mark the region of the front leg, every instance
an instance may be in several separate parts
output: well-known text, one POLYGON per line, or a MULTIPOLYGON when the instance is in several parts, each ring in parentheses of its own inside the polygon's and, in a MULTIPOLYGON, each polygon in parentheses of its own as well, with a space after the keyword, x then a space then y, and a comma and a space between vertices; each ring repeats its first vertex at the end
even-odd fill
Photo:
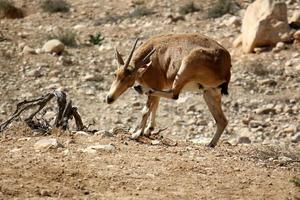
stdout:
POLYGON ((136 139, 140 136, 143 135, 147 122, 148 118, 149 118, 150 114, 155 106, 157 97, 148 96, 147 102, 145 107, 144 108, 142 112, 142 119, 138 129, 135 133, 132 134, 131 139, 136 139))
POLYGON ((152 97, 154 98, 153 103, 153 107, 151 112, 150 121, 150 122, 146 128, 144 132, 144 136, 145 135, 149 136, 154 129, 156 125, 156 113, 158 108, 160 97, 152 97))

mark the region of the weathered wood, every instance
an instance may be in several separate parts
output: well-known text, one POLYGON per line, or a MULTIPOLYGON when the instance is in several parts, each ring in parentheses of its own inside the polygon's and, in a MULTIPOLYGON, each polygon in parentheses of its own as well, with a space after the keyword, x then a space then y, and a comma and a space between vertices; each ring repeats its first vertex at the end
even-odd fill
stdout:
MULTIPOLYGON (((0 125, 0 133, 7 128, 7 126, 17 119, 19 119, 22 113, 31 109, 37 107, 37 109, 27 117, 24 121, 30 128, 36 131, 45 133, 50 131, 54 127, 60 128, 64 130, 68 130, 68 124, 69 120, 74 118, 76 125, 76 130, 80 131, 81 130, 85 130, 86 128, 83 123, 80 115, 77 110, 77 108, 72 106, 72 102, 70 99, 67 103, 67 95, 62 91, 56 91, 46 94, 41 97, 31 100, 25 100, 17 104, 16 109, 12 115, 5 121, 0 125), (42 118, 40 119, 35 119, 37 114, 45 108, 45 107, 55 96, 57 100, 58 111, 53 125, 50 125, 48 121, 42 118)), ((43 115, 47 112, 45 111, 43 115)))

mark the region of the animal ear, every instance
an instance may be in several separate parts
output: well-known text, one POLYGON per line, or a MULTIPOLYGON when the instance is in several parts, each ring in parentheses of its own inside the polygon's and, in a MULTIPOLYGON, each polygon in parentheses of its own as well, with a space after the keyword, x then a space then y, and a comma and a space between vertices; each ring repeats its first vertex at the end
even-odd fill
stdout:
POLYGON ((151 61, 146 64, 142 66, 138 69, 138 75, 139 77, 143 76, 143 75, 151 65, 152 63, 152 61, 151 61))
POLYGON ((118 51, 116 47, 115 50, 115 56, 117 60, 119 65, 124 65, 124 61, 121 55, 118 51))
POLYGON ((144 60, 142 60, 138 63, 137 63, 135 67, 138 69, 139 68, 143 67, 148 64, 151 59, 150 58, 152 54, 156 51, 156 49, 152 49, 152 51, 147 54, 143 59, 144 60))

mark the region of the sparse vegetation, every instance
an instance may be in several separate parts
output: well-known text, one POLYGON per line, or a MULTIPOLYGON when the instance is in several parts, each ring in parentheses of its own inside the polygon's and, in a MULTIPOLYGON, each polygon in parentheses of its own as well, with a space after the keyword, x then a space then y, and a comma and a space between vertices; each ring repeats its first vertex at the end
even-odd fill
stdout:
POLYGON ((300 178, 295 177, 290 181, 294 183, 294 185, 300 189, 300 178))
POLYGON ((193 1, 192 1, 188 3, 179 8, 179 13, 183 15, 186 15, 187 14, 196 12, 200 11, 200 8, 195 5, 193 1))
POLYGON ((144 16, 148 16, 154 14, 155 12, 148 8, 143 6, 138 6, 140 7, 136 7, 133 12, 128 15, 128 17, 132 18, 136 18, 144 16))
POLYGON ((51 13, 60 12, 69 12, 70 8, 70 4, 69 4, 64 0, 46 0, 42 2, 42 6, 40 6, 44 9, 43 10, 51 13))
POLYGON ((211 7, 208 11, 208 17, 211 18, 217 18, 222 16, 227 13, 229 13, 231 8, 232 4, 231 0, 218 0, 218 2, 211 7))
POLYGON ((7 40, 6 39, 2 32, 0 30, 0 42, 7 40))
POLYGON ((60 30, 56 32, 50 33, 52 34, 47 35, 47 39, 49 40, 53 39, 57 39, 59 40, 67 46, 73 47, 77 46, 76 39, 76 33, 68 29, 64 30, 60 30))
POLYGON ((94 37, 94 35, 89 35, 90 39, 89 40, 90 43, 94 45, 101 45, 104 39, 104 38, 101 33, 97 33, 94 37))
POLYGON ((266 75, 270 74, 270 70, 259 61, 258 62, 254 62, 249 64, 248 66, 247 64, 246 70, 255 75, 260 76, 268 76, 266 75))
POLYGON ((13 19, 18 18, 23 18, 24 16, 24 14, 22 10, 14 6, 14 5, 11 1, 5 0, 0 0, 0 18, 9 18, 13 19))
POLYGON ((143 6, 138 6, 140 7, 136 7, 131 13, 126 13, 121 15, 117 14, 109 14, 106 16, 100 19, 96 20, 97 21, 93 24, 96 26, 99 26, 103 24, 112 23, 119 23, 124 20, 128 18, 138 18, 140 17, 153 15, 155 12, 152 10, 143 6))
POLYGON ((126 18, 125 15, 121 15, 115 14, 116 15, 110 14, 108 14, 108 15, 102 18, 96 20, 94 24, 95 26, 99 26, 103 24, 112 23, 117 23, 125 19, 126 18))

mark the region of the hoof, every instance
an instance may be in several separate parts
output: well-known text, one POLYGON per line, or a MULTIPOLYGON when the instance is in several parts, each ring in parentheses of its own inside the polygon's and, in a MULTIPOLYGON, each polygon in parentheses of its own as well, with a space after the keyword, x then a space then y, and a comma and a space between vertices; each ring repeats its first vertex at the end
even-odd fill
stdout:
POLYGON ((214 148, 216 145, 217 144, 209 143, 210 144, 206 145, 207 147, 214 148))
POLYGON ((142 134, 141 130, 139 130, 137 131, 131 135, 130 139, 135 140, 142 135, 142 134))
POLYGON ((145 137, 146 136, 150 136, 153 131, 154 131, 154 127, 147 127, 144 132, 145 137))

